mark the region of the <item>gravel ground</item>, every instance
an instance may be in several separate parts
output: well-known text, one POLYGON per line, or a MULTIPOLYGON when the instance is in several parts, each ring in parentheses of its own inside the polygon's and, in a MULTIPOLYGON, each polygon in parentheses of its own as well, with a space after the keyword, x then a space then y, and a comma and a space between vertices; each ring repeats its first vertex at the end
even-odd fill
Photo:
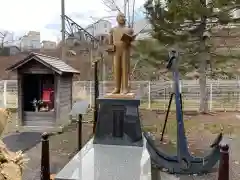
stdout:
MULTIPOLYGON (((76 152, 77 146, 77 139, 76 124, 72 124, 72 125, 68 127, 64 133, 60 134, 50 137, 51 173, 56 173, 60 171, 73 156, 76 152)), ((240 134, 231 134, 226 136, 229 142, 230 146, 230 180, 240 180, 240 168, 239 164, 240 160, 240 154, 238 153, 240 148, 240 134)), ((35 147, 27 151, 26 154, 30 159, 30 160, 25 169, 23 175, 23 180, 38 180, 40 176, 41 144, 37 144, 35 147)), ((191 145, 190 149, 194 148, 193 147, 201 150, 208 149, 210 144, 216 136, 215 134, 201 132, 202 137, 200 137, 198 132, 194 128, 192 132, 188 134, 188 140, 191 145)), ((235 118, 237 113, 221 113, 215 116, 195 116, 194 119, 198 122, 197 127, 204 123, 210 123, 217 120, 220 123, 227 123, 236 126, 240 125, 240 120, 235 118)), ((179 177, 173 176, 163 173, 161 173, 161 180, 175 180, 217 180, 217 172, 203 176, 183 176, 179 177)), ((141 111, 144 125, 148 125, 156 126, 163 122, 163 115, 156 112, 144 110, 145 111, 141 111)), ((83 142, 85 143, 90 138, 92 131, 92 125, 87 123, 83 124, 83 142)), ((15 128, 14 119, 9 124, 5 131, 5 136, 10 133, 14 132, 15 128)), ((160 141, 157 138, 156 141, 160 141)))
MULTIPOLYGON (((238 147, 238 149, 240 148, 240 144, 239 140, 234 139, 229 141, 229 144, 231 148, 230 153, 230 175, 229 180, 239 180, 240 178, 240 168, 238 163, 235 163, 240 161, 240 157, 239 152, 238 154, 236 150, 238 147)), ((162 178, 159 180, 216 180, 218 179, 218 175, 217 168, 215 168, 215 172, 200 176, 194 176, 196 175, 190 176, 175 176, 160 172, 161 175, 162 173, 162 178)))

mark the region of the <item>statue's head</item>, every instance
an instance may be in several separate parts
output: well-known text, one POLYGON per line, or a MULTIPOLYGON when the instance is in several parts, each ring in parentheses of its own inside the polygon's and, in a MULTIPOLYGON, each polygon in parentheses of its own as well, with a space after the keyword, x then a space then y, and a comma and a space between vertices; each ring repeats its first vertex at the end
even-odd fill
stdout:
POLYGON ((125 15, 123 13, 119 12, 117 16, 117 19, 116 19, 118 23, 118 24, 123 25, 125 25, 126 21, 125 15))

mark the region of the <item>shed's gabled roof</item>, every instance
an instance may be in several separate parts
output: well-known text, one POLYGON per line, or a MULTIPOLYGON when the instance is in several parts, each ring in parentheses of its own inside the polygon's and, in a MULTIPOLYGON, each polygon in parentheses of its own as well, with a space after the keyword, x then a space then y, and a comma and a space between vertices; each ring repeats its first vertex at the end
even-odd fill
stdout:
POLYGON ((49 56, 43 54, 35 53, 30 53, 27 57, 13 65, 6 69, 8 71, 12 71, 17 69, 22 66, 28 62, 32 60, 35 60, 47 67, 51 69, 59 74, 66 73, 72 73, 79 74, 80 72, 67 64, 65 62, 58 58, 49 56))

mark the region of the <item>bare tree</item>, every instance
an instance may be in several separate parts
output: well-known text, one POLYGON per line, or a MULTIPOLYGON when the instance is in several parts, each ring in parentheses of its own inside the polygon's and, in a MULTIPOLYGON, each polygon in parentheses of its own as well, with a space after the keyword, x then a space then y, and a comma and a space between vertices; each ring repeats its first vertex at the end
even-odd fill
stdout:
POLYGON ((9 43, 8 42, 6 39, 9 33, 8 31, 0 31, 0 48, 2 49, 3 48, 5 43, 9 43))
POLYGON ((110 12, 117 12, 115 11, 120 12, 121 12, 121 8, 117 5, 118 0, 102 0, 102 3, 108 8, 110 12))
POLYGON ((8 31, 0 31, 0 52, 1 54, 4 50, 4 47, 7 45, 15 45, 21 49, 19 50, 23 49, 21 47, 21 41, 24 36, 25 35, 19 36, 14 36, 14 34, 12 32, 8 31))
POLYGON ((127 19, 127 22, 129 27, 133 27, 135 18, 136 10, 135 12, 135 7, 136 1, 134 0, 124 0, 124 2, 122 5, 121 1, 117 0, 102 0, 102 3, 107 7, 109 12, 122 12, 126 15, 127 19), (122 6, 124 7, 120 8, 120 5, 122 6))

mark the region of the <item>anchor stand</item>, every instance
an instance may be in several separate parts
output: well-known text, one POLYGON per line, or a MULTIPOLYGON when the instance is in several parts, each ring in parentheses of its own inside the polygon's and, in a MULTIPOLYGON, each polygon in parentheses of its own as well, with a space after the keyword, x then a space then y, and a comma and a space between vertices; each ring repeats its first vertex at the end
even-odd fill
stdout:
MULTIPOLYGON (((173 97, 175 94, 176 93, 171 93, 169 102, 168 107, 166 114, 163 128, 161 137, 160 141, 163 141, 163 137, 165 132, 167 122, 170 110, 173 97)), ((180 96, 181 110, 183 106, 182 105, 182 95, 180 92, 180 96)))
POLYGON ((171 94, 169 105, 165 120, 161 141, 163 136, 166 126, 168 116, 173 96, 175 94, 176 113, 177 127, 177 156, 171 156, 162 151, 157 149, 149 133, 144 132, 143 134, 147 141, 147 147, 150 154, 152 160, 159 168, 163 168, 167 169, 169 173, 190 174, 197 174, 209 172, 215 164, 219 161, 220 157, 220 153, 219 144, 222 139, 222 133, 220 133, 214 142, 211 146, 212 150, 210 154, 204 157, 195 157, 190 154, 188 150, 188 146, 187 139, 185 133, 183 117, 182 104, 182 99, 181 94, 179 90, 179 80, 178 63, 177 52, 173 50, 169 55, 169 59, 168 63, 167 68, 173 72, 174 84, 174 93, 171 94))

